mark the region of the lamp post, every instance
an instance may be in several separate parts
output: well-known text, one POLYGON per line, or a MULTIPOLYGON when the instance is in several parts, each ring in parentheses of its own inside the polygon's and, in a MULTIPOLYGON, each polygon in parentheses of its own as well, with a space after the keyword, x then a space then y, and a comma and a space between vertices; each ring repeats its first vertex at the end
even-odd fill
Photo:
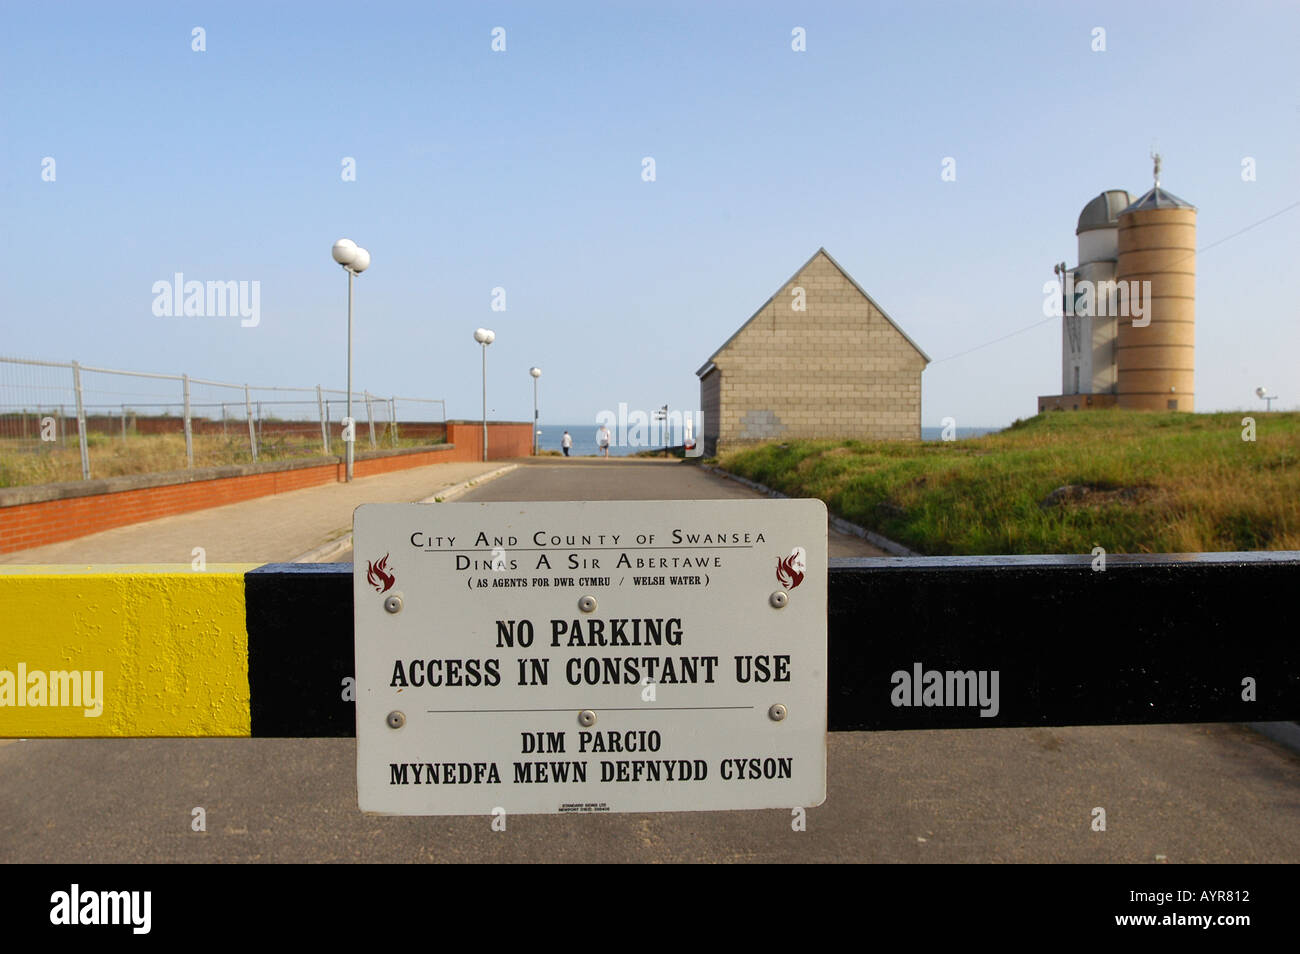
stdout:
POLYGON ((482 458, 484 462, 488 460, 488 442, 486 420, 486 354, 487 348, 495 339, 495 333, 489 329, 479 328, 474 333, 474 338, 482 347, 482 369, 483 391, 482 418, 482 445, 483 451, 482 458))
POLYGON ((534 414, 532 452, 535 457, 538 452, 538 425, 539 421, 538 400, 538 380, 542 373, 540 369, 534 366, 528 370, 534 381, 534 414))
POLYGON ((371 263, 370 253, 348 239, 339 239, 333 246, 332 253, 333 259, 348 272, 348 340, 347 363, 347 390, 346 415, 344 420, 343 429, 346 457, 346 480, 350 482, 353 478, 355 424, 352 413, 352 349, 353 327, 353 283, 354 277, 367 269, 371 263))
POLYGON ((1061 262, 1053 266, 1053 272, 1057 275, 1061 288, 1061 296, 1063 312, 1063 316, 1067 317, 1070 316, 1072 309, 1068 301, 1067 276, 1069 270, 1065 262, 1061 262))

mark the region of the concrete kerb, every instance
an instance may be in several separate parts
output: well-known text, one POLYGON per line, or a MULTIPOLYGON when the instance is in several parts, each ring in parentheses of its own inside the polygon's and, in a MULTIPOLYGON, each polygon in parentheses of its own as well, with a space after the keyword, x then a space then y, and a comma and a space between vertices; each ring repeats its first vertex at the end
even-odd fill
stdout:
MULTIPOLYGON (((833 514, 829 514, 829 525, 835 530, 864 539, 892 556, 907 557, 923 556, 877 533, 843 519, 833 514)), ((712 465, 700 464, 700 468, 723 479, 732 480, 744 486, 773 498, 789 498, 789 495, 712 465)))
MULTIPOLYGON (((350 531, 338 538, 291 559, 289 563, 330 563, 352 548, 352 532, 350 531)), ((436 503, 445 502, 462 494, 476 485, 492 480, 516 469, 520 465, 513 463, 446 488, 433 495, 417 502, 422 503, 436 503)))
POLYGON ((478 484, 492 480, 518 468, 519 463, 512 463, 455 485, 418 502, 423 503, 434 503, 445 502, 465 492, 478 484))
POLYGON ((651 457, 640 457, 632 455, 616 456, 604 458, 599 455, 577 455, 568 457, 549 455, 540 455, 521 459, 519 463, 526 466, 542 466, 551 465, 566 466, 599 463, 600 466, 626 464, 648 464, 663 465, 682 464, 681 458, 651 457))

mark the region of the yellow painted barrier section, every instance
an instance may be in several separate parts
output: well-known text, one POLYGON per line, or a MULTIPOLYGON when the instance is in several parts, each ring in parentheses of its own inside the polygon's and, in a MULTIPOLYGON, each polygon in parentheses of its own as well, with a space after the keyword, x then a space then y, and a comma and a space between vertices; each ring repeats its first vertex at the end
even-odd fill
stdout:
POLYGON ((199 572, 186 565, 0 566, 0 738, 79 737, 178 737, 249 736, 251 721, 243 574, 261 564, 213 564, 199 572))

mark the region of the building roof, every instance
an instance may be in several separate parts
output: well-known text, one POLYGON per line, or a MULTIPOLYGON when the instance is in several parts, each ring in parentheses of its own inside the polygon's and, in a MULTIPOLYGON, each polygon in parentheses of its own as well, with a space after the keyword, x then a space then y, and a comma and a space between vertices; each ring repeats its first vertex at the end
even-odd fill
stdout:
POLYGON ((1086 204, 1079 216, 1076 231, 1076 235, 1086 231, 1118 227, 1118 215, 1132 203, 1132 196, 1125 190, 1112 189, 1099 194, 1086 204))
POLYGON ((932 360, 901 328, 834 258, 822 247, 817 250, 791 277, 781 284, 778 288, 709 358, 695 373, 701 378, 715 368, 714 361, 742 331, 760 315, 774 299, 777 294, 809 266, 819 255, 823 255, 885 319, 921 356, 927 364, 932 360))
POLYGON ((1169 209, 1178 208, 1195 210, 1195 206, 1168 192, 1156 186, 1144 195, 1122 210, 1121 214, 1158 209, 1169 209))

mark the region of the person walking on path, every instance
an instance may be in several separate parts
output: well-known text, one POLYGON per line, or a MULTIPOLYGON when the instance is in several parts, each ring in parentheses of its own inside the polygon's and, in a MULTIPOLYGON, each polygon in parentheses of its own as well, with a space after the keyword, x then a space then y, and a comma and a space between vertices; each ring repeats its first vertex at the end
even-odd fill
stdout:
POLYGON ((602 424, 597 433, 597 445, 603 457, 608 458, 611 435, 607 426, 602 424))
POLYGON ((566 430, 563 435, 561 443, 564 456, 566 457, 570 456, 570 450, 572 446, 572 438, 569 432, 566 430))

